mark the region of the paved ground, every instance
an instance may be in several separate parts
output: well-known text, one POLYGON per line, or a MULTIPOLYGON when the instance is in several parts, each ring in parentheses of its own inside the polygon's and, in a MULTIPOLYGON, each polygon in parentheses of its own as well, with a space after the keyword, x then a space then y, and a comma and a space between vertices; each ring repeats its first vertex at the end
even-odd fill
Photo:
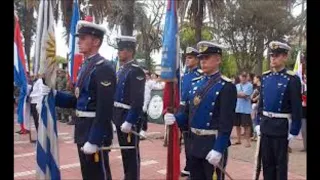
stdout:
MULTIPOLYGON (((163 125, 149 123, 149 129, 147 135, 153 138, 154 143, 145 140, 140 142, 141 156, 141 179, 165 179, 166 163, 166 157, 167 151, 165 147, 163 147, 163 139, 164 129, 163 125)), ((62 179, 68 179, 72 180, 81 179, 80 166, 75 144, 73 144, 73 127, 60 122, 58 123, 60 158, 60 167, 62 175, 62 179)), ((30 144, 28 135, 22 135, 14 134, 14 179, 35 179, 35 170, 36 166, 35 153, 35 144, 30 144)), ((229 157, 227 169, 226 169, 235 180, 252 179, 253 165, 253 157, 255 145, 253 143, 251 148, 245 148, 241 145, 231 147, 229 152, 229 157)), ((302 139, 296 139, 292 145, 293 151, 290 155, 289 170, 289 179, 306 179, 306 153, 299 152, 302 147, 302 139)), ((120 151, 115 150, 110 153, 110 163, 113 179, 119 179, 123 178, 123 171, 120 151)), ((182 153, 180 154, 181 162, 181 168, 184 168, 184 149, 182 149, 182 153)), ((32 137, 35 138, 35 130, 33 126, 32 131, 32 137)), ((17 125, 15 120, 15 131, 19 130, 19 125, 17 125)), ((113 143, 117 144, 116 139, 113 143)))

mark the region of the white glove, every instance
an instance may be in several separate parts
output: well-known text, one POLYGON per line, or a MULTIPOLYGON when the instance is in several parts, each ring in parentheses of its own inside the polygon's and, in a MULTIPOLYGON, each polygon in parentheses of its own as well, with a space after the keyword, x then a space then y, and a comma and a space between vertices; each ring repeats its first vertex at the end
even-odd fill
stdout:
POLYGON ((121 126, 121 130, 122 132, 127 133, 131 132, 132 124, 127 122, 126 120, 121 126))
POLYGON ((98 146, 94 144, 89 143, 91 142, 86 142, 82 148, 83 152, 86 154, 92 154, 98 151, 98 146))
POLYGON ((288 141, 290 141, 296 137, 297 136, 295 136, 291 134, 289 134, 288 137, 288 141))
MULTIPOLYGON (((40 114, 41 116, 41 113, 42 101, 40 103, 40 101, 36 103, 36 109, 39 115, 40 114)), ((41 97, 41 101, 42 99, 41 97)))
POLYGON ((170 125, 174 124, 174 123, 176 120, 175 116, 173 115, 175 114, 170 113, 166 113, 164 116, 164 121, 166 125, 170 125))
POLYGON ((50 88, 46 85, 42 84, 40 87, 41 91, 41 94, 44 95, 48 95, 50 93, 51 89, 52 88, 50 88))
POLYGON ((212 150, 207 154, 206 159, 210 164, 215 165, 219 164, 220 161, 222 157, 222 154, 220 152, 213 150, 212 150))
POLYGON ((145 106, 143 106, 143 112, 147 112, 147 107, 145 106))
POLYGON ((258 126, 255 126, 255 130, 257 134, 257 136, 260 136, 261 132, 260 131, 260 125, 256 125, 258 126))

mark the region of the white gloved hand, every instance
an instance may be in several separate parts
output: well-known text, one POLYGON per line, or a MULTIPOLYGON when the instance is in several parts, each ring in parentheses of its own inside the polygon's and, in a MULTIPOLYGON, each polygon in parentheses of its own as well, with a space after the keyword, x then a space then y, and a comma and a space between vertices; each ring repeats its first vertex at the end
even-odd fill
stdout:
POLYGON ((122 132, 127 133, 131 132, 132 124, 127 122, 126 120, 121 126, 121 130, 122 132))
POLYGON ((85 154, 92 154, 98 151, 98 146, 94 144, 89 143, 91 142, 86 142, 82 148, 81 148, 85 154))
POLYGON ((175 116, 173 115, 175 114, 170 113, 166 113, 164 116, 164 121, 166 125, 170 125, 174 124, 174 123, 176 120, 175 116))
POLYGON ((41 94, 44 95, 48 95, 50 93, 51 89, 51 88, 44 84, 43 83, 40 87, 41 91, 41 94))
POLYGON ((291 134, 289 134, 288 137, 288 141, 290 141, 296 137, 297 136, 295 136, 291 134))
POLYGON ((143 112, 147 112, 147 107, 145 106, 143 106, 143 112))
POLYGON ((260 136, 261 132, 260 131, 260 125, 256 125, 258 126, 255 126, 255 130, 258 136, 260 136))
POLYGON ((219 164, 220 161, 222 157, 222 154, 220 152, 213 150, 212 150, 207 154, 206 159, 210 164, 215 165, 219 164))

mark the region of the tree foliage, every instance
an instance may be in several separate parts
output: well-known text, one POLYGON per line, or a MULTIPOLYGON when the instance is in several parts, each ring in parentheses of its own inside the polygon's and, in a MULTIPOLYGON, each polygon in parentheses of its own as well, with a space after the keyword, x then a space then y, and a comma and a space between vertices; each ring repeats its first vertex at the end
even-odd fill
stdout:
POLYGON ((252 71, 259 62, 259 74, 262 70, 263 53, 266 48, 266 44, 270 41, 284 39, 285 35, 290 35, 294 26, 297 24, 287 7, 288 5, 286 0, 272 1, 233 0, 229 0, 225 1, 225 5, 215 11, 212 15, 212 25, 215 37, 214 38, 215 40, 226 43, 230 48, 236 58, 236 62, 238 71, 246 70, 247 71, 252 71))
POLYGON ((14 2, 14 6, 18 16, 19 20, 20 27, 24 38, 24 42, 25 51, 27 59, 28 64, 28 68, 30 71, 30 58, 31 48, 33 44, 33 40, 32 39, 34 35, 36 32, 36 20, 33 15, 34 11, 33 3, 32 5, 30 0, 29 3, 25 0, 15 0, 14 2))
POLYGON ((135 26, 138 33, 137 38, 136 36, 137 42, 137 46, 138 44, 137 50, 143 54, 143 59, 145 59, 145 65, 148 70, 152 70, 153 68, 154 63, 151 57, 151 53, 154 52, 159 52, 159 51, 162 46, 162 36, 163 32, 162 31, 161 20, 163 19, 165 6, 165 1, 151 1, 147 7, 152 10, 153 14, 152 14, 148 16, 144 16, 142 13, 140 19, 137 19, 135 26))
POLYGON ((59 56, 56 56, 57 63, 60 64, 61 63, 62 64, 66 64, 67 63, 67 59, 64 57, 57 55, 59 56))

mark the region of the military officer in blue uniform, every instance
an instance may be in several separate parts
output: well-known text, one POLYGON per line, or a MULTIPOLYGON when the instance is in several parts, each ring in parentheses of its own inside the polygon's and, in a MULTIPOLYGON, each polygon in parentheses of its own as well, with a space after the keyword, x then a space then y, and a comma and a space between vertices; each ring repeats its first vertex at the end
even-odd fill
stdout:
POLYGON ((198 56, 200 60, 200 64, 204 75, 193 79, 186 99, 185 112, 180 111, 176 114, 165 113, 164 120, 166 124, 170 125, 177 121, 178 125, 181 127, 188 123, 190 124, 191 133, 190 134, 190 162, 191 166, 190 171, 190 175, 191 179, 203 180, 204 179, 212 179, 214 171, 216 171, 218 179, 224 179, 224 174, 215 167, 219 164, 222 168, 226 166, 227 156, 227 149, 230 145, 230 137, 235 117, 235 112, 237 96, 236 87, 232 84, 231 80, 222 75, 219 71, 219 67, 221 63, 223 46, 214 43, 209 41, 202 41, 197 44, 200 53, 198 56))
POLYGON ((138 122, 140 113, 141 115, 144 99, 144 91, 146 78, 144 73, 142 69, 133 58, 135 53, 136 41, 135 37, 129 36, 119 36, 117 40, 118 57, 120 62, 120 67, 117 73, 117 83, 115 96, 113 121, 116 127, 118 139, 120 146, 134 146, 137 148, 133 149, 121 150, 123 165, 124 172, 126 180, 133 179, 140 179, 140 163, 139 142, 140 138, 130 132, 133 130, 139 133, 142 122, 138 122))
POLYGON ((273 41, 269 43, 270 58, 270 66, 272 70, 263 73, 262 80, 261 93, 258 112, 257 125, 255 128, 257 132, 261 137, 261 149, 263 172, 264 180, 284 180, 288 179, 287 175, 288 171, 288 143, 299 133, 301 126, 302 113, 301 96, 301 85, 299 77, 289 70, 285 69, 285 63, 288 57, 288 52, 291 48, 287 44, 277 41, 273 41))
MULTIPOLYGON (((183 112, 186 104, 186 101, 191 84, 192 79, 193 79, 202 75, 202 71, 199 67, 199 60, 197 57, 198 53, 199 54, 198 50, 192 47, 187 47, 186 52, 186 61, 185 63, 186 67, 186 71, 182 77, 181 84, 181 97, 179 110, 183 112)), ((185 148, 186 162, 185 168, 181 171, 181 176, 189 176, 190 174, 190 167, 189 152, 189 148, 190 144, 189 141, 190 133, 190 129, 187 123, 185 126, 180 128, 182 132, 183 135, 185 148)))
MULTIPOLYGON (((83 179, 100 180, 111 179, 111 174, 109 164, 108 152, 99 150, 99 147, 104 146, 110 146, 112 142, 113 132, 111 121, 113 113, 113 105, 114 101, 113 97, 116 89, 116 74, 110 62, 103 57, 99 55, 98 51, 103 41, 103 37, 105 33, 105 29, 96 24, 85 21, 79 21, 77 25, 77 35, 79 38, 79 51, 84 54, 85 59, 78 75, 75 91, 75 95, 60 91, 54 91, 55 95, 56 106, 64 108, 76 108, 75 133, 74 138, 77 145, 81 167, 81 170, 83 179)), ((42 91, 50 90, 47 86, 43 86, 42 91)))

